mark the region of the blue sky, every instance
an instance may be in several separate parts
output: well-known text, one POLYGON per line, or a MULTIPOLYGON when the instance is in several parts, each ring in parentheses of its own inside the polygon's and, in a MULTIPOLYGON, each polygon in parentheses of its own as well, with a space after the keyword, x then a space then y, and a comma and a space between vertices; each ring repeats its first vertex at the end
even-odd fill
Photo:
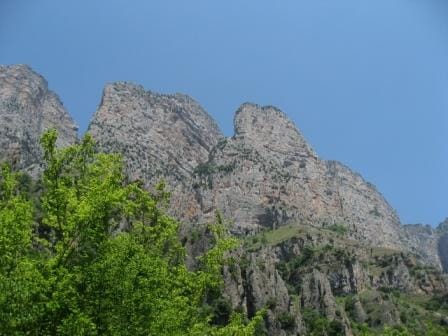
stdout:
POLYGON ((47 78, 51 89, 57 92, 83 132, 97 107, 104 83, 119 80, 136 81, 152 91, 187 93, 200 102, 218 122, 227 136, 233 133, 232 121, 234 112, 240 104, 247 101, 278 106, 292 118, 321 157, 340 160, 359 172, 378 187, 398 212, 404 223, 427 223, 436 225, 448 215, 447 193, 448 189, 448 0, 284 0, 280 1, 248 0, 211 1, 207 0, 153 0, 149 1, 99 0, 62 1, 58 0, 0 0, 0 64, 27 63, 47 78))

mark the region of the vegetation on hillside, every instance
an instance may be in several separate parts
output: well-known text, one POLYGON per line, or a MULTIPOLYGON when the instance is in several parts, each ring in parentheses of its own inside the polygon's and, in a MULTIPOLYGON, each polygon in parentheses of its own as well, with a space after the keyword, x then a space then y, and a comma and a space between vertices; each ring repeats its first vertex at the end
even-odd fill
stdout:
POLYGON ((250 321, 246 321, 241 315, 233 314, 219 326, 212 324, 214 312, 203 307, 206 298, 217 292, 222 284, 221 268, 225 260, 225 252, 234 247, 237 241, 225 237, 225 230, 218 223, 210 228, 215 238, 215 244, 199 261, 199 268, 193 272, 185 266, 185 252, 178 239, 178 223, 164 211, 168 196, 161 183, 151 195, 137 183, 125 183, 121 158, 116 155, 95 153, 93 140, 88 135, 78 144, 62 149, 55 147, 57 135, 55 131, 49 131, 41 138, 46 166, 41 180, 33 182, 19 173, 12 172, 8 166, 3 166, 0 179, 0 335, 252 335, 261 318, 261 312, 250 321))
MULTIPOLYGON (((62 149, 56 149, 57 132, 49 130, 41 139, 46 168, 39 180, 32 180, 25 174, 13 171, 6 165, 2 166, 0 177, 0 335, 190 335, 233 336, 266 335, 266 328, 262 325, 264 311, 257 313, 251 320, 233 311, 229 302, 222 298, 222 266, 227 263, 226 253, 238 245, 238 241, 228 237, 221 217, 217 214, 216 223, 206 228, 215 243, 198 261, 196 270, 190 270, 185 263, 185 251, 179 239, 179 223, 166 213, 169 196, 161 182, 151 194, 143 189, 140 182, 128 183, 123 172, 123 164, 119 155, 96 153, 92 139, 87 134, 79 144, 62 149)), ((299 255, 292 255, 277 264, 277 270, 285 281, 289 294, 299 300, 302 276, 314 269, 326 270, 349 264, 357 252, 365 250, 360 262, 373 273, 391 268, 394 255, 401 255, 398 251, 360 246, 346 237, 347 228, 340 223, 323 228, 305 228, 298 226, 286 226, 263 232, 244 241, 246 254, 268 246, 287 245, 290 240, 303 239, 304 245, 299 255), (321 245, 308 243, 312 234, 322 239, 321 245)), ((371 336, 446 335, 447 327, 440 324, 441 317, 448 315, 448 297, 411 296, 388 287, 362 290, 358 294, 336 294, 337 309, 345 313, 355 335, 371 336), (400 324, 387 328, 383 315, 389 312, 399 315, 400 324), (366 311, 366 320, 360 323, 354 308, 357 302, 362 303, 366 311)), ((338 319, 331 320, 317 310, 301 307, 301 315, 308 335, 344 335, 344 327, 338 319)), ((295 329, 295 317, 289 312, 280 312, 277 318, 283 330, 290 333, 295 329)), ((410 268, 412 277, 424 271, 416 265, 410 268)), ((275 310, 275 297, 266 303, 266 309, 275 310)), ((191 242, 199 240, 199 232, 192 231, 191 242)), ((204 168, 199 175, 209 171, 204 168)))

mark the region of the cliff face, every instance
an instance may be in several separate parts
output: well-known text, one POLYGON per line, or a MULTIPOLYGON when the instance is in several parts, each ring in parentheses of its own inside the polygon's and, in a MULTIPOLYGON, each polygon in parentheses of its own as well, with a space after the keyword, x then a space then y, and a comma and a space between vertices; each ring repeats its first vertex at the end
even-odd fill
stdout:
POLYGON ((118 152, 124 155, 128 173, 131 180, 139 179, 150 186, 164 177, 170 186, 176 186, 183 183, 185 179, 190 177, 195 167, 200 163, 206 160, 211 149, 222 135, 214 120, 205 112, 199 104, 189 97, 181 94, 171 95, 164 95, 145 91, 142 86, 121 82, 105 86, 101 103, 90 124, 88 131, 93 135, 101 149, 108 152, 118 152))
POLYGON ((332 229, 285 227, 246 239, 243 247, 233 258, 238 261, 225 269, 226 297, 233 307, 241 309, 250 316, 254 311, 266 306, 270 308, 266 320, 266 335, 307 335, 312 331, 313 325, 310 321, 310 312, 316 312, 330 321, 340 330, 338 334, 353 335, 356 324, 366 324, 373 328, 383 325, 395 325, 406 324, 410 310, 417 308, 413 299, 419 298, 444 296, 448 290, 448 278, 434 267, 422 267, 413 254, 391 249, 371 246, 352 240, 343 232, 337 232, 332 229))
MULTIPOLYGON (((242 239, 243 247, 231 253, 233 262, 224 268, 225 286, 224 298, 232 309, 242 311, 250 317, 259 309, 268 307, 263 333, 271 335, 304 335, 312 331, 314 318, 319 318, 340 334, 352 335, 354 323, 366 323, 370 326, 405 324, 407 319, 417 320, 413 311, 426 311, 426 306, 416 306, 412 300, 416 295, 427 299, 448 293, 448 279, 439 269, 448 270, 448 219, 436 229, 422 225, 401 225, 396 213, 374 186, 339 162, 320 159, 290 119, 276 107, 245 103, 234 114, 234 137, 224 137, 214 121, 200 105, 189 97, 181 94, 167 95, 150 92, 137 85, 121 82, 105 86, 100 105, 92 120, 88 130, 96 140, 99 150, 123 154, 130 181, 139 180, 150 189, 163 178, 171 195, 170 212, 183 223, 182 232, 186 246, 192 257, 207 248, 208 240, 205 223, 212 223, 217 209, 230 224, 230 231, 242 239)), ((8 160, 18 168, 37 175, 42 160, 38 140, 45 129, 56 128, 59 133, 58 145, 64 146, 76 141, 76 126, 55 94, 49 90, 45 80, 25 65, 0 67, 0 161, 8 160)))
MULTIPOLYGON (((233 221, 232 231, 238 235, 252 234, 268 229, 275 229, 284 225, 328 227, 334 225, 342 225, 350 238, 377 246, 409 250, 421 256, 423 261, 438 266, 448 263, 440 260, 439 254, 445 256, 446 225, 441 225, 438 230, 418 225, 401 227, 398 216, 378 191, 360 176, 338 162, 321 160, 309 145, 296 127, 283 112, 272 106, 263 107, 248 103, 242 105, 235 114, 234 125, 235 133, 233 137, 225 138, 214 121, 197 102, 185 95, 164 95, 145 91, 141 86, 120 82, 105 86, 101 103, 89 127, 89 131, 96 139, 100 148, 105 151, 123 153, 130 180, 139 179, 150 187, 163 178, 172 192, 172 213, 182 220, 192 225, 212 221, 215 209, 221 210, 226 218, 233 221)), ((38 172, 41 161, 39 139, 43 131, 54 127, 59 131, 58 145, 65 146, 77 140, 77 127, 54 92, 49 90, 46 80, 25 65, 0 66, 0 121, 3 126, 0 130, 0 161, 9 160, 16 167, 34 174, 38 172)))
POLYGON ((40 150, 39 139, 42 133, 49 128, 56 128, 59 134, 58 145, 65 146, 75 142, 77 138, 77 127, 73 120, 63 106, 57 95, 48 89, 48 85, 44 78, 39 75, 26 65, 14 65, 10 66, 0 66, 0 125, 3 125, 0 129, 0 161, 11 161, 16 168, 23 169, 33 175, 37 174, 42 159, 40 150))
POLYGON ((354 238, 389 247, 399 247, 399 218, 375 188, 342 164, 320 160, 291 121, 279 110, 274 107, 262 107, 252 104, 243 104, 235 115, 235 135, 231 138, 224 138, 215 123, 203 109, 189 97, 181 95, 160 95, 145 91, 142 87, 123 83, 116 83, 106 86, 101 104, 88 130, 97 140, 103 150, 122 153, 125 157, 130 178, 143 180, 149 187, 162 178, 167 181, 173 192, 173 212, 179 218, 193 224, 212 220, 216 209, 221 210, 225 217, 235 222, 232 231, 236 234, 252 234, 264 229, 273 229, 284 224, 325 226, 343 223, 354 238))
POLYGON ((423 263, 436 266, 438 268, 446 272, 448 271, 448 217, 444 222, 440 223, 437 228, 433 228, 429 225, 416 224, 403 226, 403 231, 401 239, 405 247, 410 251, 418 255, 422 258, 423 263))
POLYGON ((195 172, 196 192, 200 200, 202 213, 207 214, 219 208, 226 217, 235 221, 234 232, 241 234, 258 232, 262 229, 274 229, 285 224, 300 225, 328 226, 337 224, 344 225, 353 238, 379 245, 390 247, 400 247, 399 238, 400 228, 398 216, 377 190, 360 176, 338 162, 320 160, 291 121, 280 111, 273 107, 262 107, 252 104, 243 104, 237 112, 235 118, 235 136, 221 141, 211 152, 208 161, 197 167, 195 172))

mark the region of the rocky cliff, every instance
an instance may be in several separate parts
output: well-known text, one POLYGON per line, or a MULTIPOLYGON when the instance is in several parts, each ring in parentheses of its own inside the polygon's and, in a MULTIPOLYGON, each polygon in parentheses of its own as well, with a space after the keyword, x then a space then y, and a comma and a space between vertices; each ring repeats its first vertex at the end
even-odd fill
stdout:
POLYGON ((107 85, 104 90, 99 109, 95 114, 89 126, 88 132, 92 134, 101 149, 110 152, 118 152, 124 155, 130 180, 138 179, 150 186, 164 177, 170 186, 181 184, 192 175, 194 168, 202 162, 206 161, 210 151, 217 143, 222 134, 214 121, 202 108, 199 104, 189 97, 181 94, 169 95, 159 94, 144 90, 141 86, 129 83, 121 82, 107 85))
POLYGON ((11 161, 16 168, 24 169, 32 175, 38 174, 41 158, 39 140, 40 136, 46 129, 53 128, 57 129, 59 134, 58 145, 65 146, 75 142, 77 138, 77 127, 73 120, 66 110, 56 94, 49 89, 46 80, 26 65, 14 65, 10 66, 0 66, 0 125, 3 125, 0 129, 0 161, 11 161))
POLYGON ((274 229, 285 224, 321 226, 343 224, 354 238, 375 244, 391 247, 401 247, 399 240, 400 227, 397 215, 377 190, 360 176, 338 162, 320 160, 295 126, 284 113, 274 107, 263 107, 253 104, 242 104, 235 116, 235 135, 230 138, 224 138, 215 123, 203 109, 189 97, 181 95, 163 95, 147 92, 140 86, 123 83, 117 83, 106 86, 100 106, 88 130, 96 138, 102 150, 123 153, 131 179, 142 179, 148 186, 162 178, 167 181, 173 192, 173 209, 177 217, 192 224, 211 221, 217 208, 234 223, 233 232, 240 235, 253 234, 265 229, 274 229))
POLYGON ((235 135, 231 138, 223 139, 211 152, 208 160, 197 167, 195 174, 196 192, 203 213, 210 213, 212 209, 220 209, 226 218, 230 218, 235 222, 233 231, 240 234, 255 233, 265 229, 273 229, 286 224, 299 225, 328 226, 338 224, 345 226, 350 235, 357 239, 371 243, 391 247, 399 247, 399 236, 400 228, 398 216, 377 190, 360 176, 338 162, 321 160, 306 142, 300 132, 284 113, 273 107, 263 107, 252 104, 243 104, 235 115, 235 135))
MULTIPOLYGON (((448 220, 435 229, 424 225, 402 225, 396 213, 375 187, 342 163, 320 159, 292 121, 276 107, 245 103, 235 112, 233 137, 224 137, 215 122, 200 105, 188 96, 180 94, 168 95, 151 92, 138 85, 119 81, 106 86, 98 109, 93 117, 88 130, 94 137, 100 150, 123 154, 129 181, 140 180, 149 190, 163 178, 171 195, 170 212, 182 222, 183 241, 192 257, 208 247, 207 223, 214 221, 216 209, 220 211, 229 223, 229 230, 243 241, 243 245, 231 254, 231 262, 224 269, 225 289, 218 311, 241 311, 250 317, 259 309, 267 306, 268 312, 259 335, 294 335, 319 334, 319 325, 336 334, 355 335, 364 327, 377 328, 383 325, 407 325, 410 320, 419 320, 418 328, 425 328, 423 321, 446 321, 448 302, 448 280, 439 270, 448 270, 448 220)), ((49 90, 46 81, 26 65, 0 67, 0 160, 12 162, 15 167, 36 175, 42 161, 38 138, 45 129, 56 128, 59 133, 58 145, 64 146, 76 141, 76 126, 55 94, 49 90)))
POLYGON ((234 258, 235 262, 225 269, 226 288, 225 296, 234 308, 246 312, 249 316, 262 307, 269 307, 269 313, 266 319, 265 332, 269 335, 305 335, 309 333, 320 334, 317 328, 316 321, 325 326, 326 330, 335 330, 334 335, 347 335, 360 334, 363 324, 374 329, 382 325, 407 325, 414 322, 419 335, 426 335, 424 321, 432 320, 437 322, 444 318, 439 312, 432 311, 432 304, 437 305, 445 300, 448 289, 448 277, 433 267, 421 265, 414 254, 387 248, 371 246, 350 239, 345 231, 340 231, 335 228, 299 228, 291 226, 285 226, 279 229, 263 233, 246 239, 241 250, 234 258))

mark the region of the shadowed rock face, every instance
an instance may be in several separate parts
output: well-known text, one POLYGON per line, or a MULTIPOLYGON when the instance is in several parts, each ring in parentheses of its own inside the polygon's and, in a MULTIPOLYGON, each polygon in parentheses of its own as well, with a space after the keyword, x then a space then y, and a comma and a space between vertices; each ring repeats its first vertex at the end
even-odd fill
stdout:
POLYGON ((423 263, 435 266, 440 269, 444 269, 444 273, 448 271, 448 218, 440 224, 435 229, 429 225, 415 224, 402 226, 403 230, 401 239, 405 247, 410 251, 420 256, 423 263))
POLYGON ((443 270, 446 272, 448 271, 448 233, 444 233, 440 238, 438 242, 438 250, 443 270))
POLYGON ((10 161, 17 168, 25 170, 33 175, 37 174, 42 158, 39 143, 40 136, 47 129, 54 128, 59 132, 58 146, 65 146, 75 142, 77 138, 77 126, 63 106, 57 95, 48 89, 48 85, 44 78, 39 75, 26 65, 13 65, 11 66, 0 66, 0 125, 3 125, 0 129, 0 161, 10 161))
POLYGON ((402 240, 404 244, 410 251, 419 255, 424 263, 434 265, 440 268, 442 267, 438 251, 438 247, 440 236, 438 232, 429 225, 413 224, 403 225, 403 231, 402 240))
POLYGON ((443 270, 444 272, 448 272, 448 218, 437 227, 437 231, 440 236, 439 240, 438 241, 438 251, 443 270))

